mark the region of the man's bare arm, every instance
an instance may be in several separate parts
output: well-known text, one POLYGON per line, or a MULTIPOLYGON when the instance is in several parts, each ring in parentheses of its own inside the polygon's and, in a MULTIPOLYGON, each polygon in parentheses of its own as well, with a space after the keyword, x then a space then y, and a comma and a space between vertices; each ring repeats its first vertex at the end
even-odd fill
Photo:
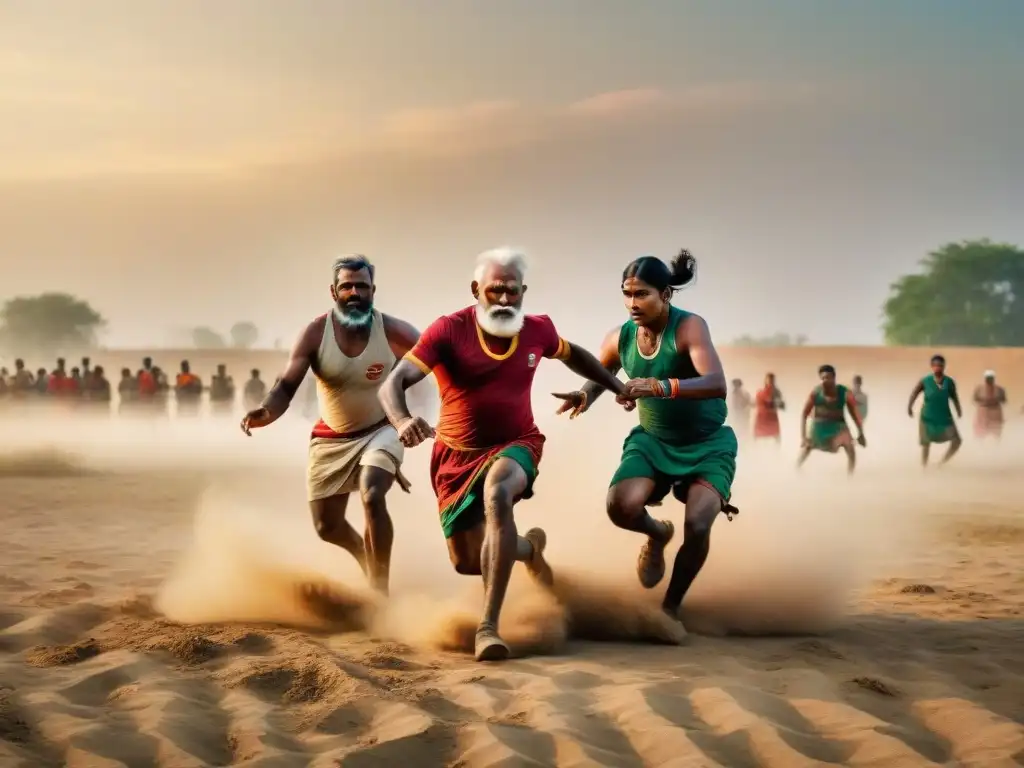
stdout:
MULTIPOLYGON (((618 350, 619 328, 615 328, 607 334, 602 343, 596 360, 606 373, 613 377, 618 382, 616 375, 621 368, 621 363, 618 350)), ((577 346, 571 345, 570 357, 564 363, 575 373, 589 379, 580 389, 586 396, 585 407, 581 410, 586 411, 606 388, 589 377, 582 371, 574 369, 571 362, 576 355, 577 346)))
POLYGON ((378 398, 390 422, 396 429, 400 429, 411 417, 406 400, 406 391, 411 387, 426 378, 426 373, 407 359, 401 359, 378 390, 378 398))
POLYGON ((268 412, 263 425, 273 423, 285 413, 310 368, 324 331, 323 320, 314 320, 303 332, 293 347, 286 367, 270 389, 261 406, 268 412))
POLYGON ((918 381, 911 393, 908 404, 908 414, 912 416, 913 414, 913 407, 916 400, 921 394, 923 391, 923 382, 918 381))
POLYGON ((388 315, 382 315, 385 334, 392 352, 399 361, 415 346, 420 337, 420 332, 411 324, 388 315))
POLYGON ((589 383, 618 394, 624 392, 624 386, 617 376, 606 368, 598 358, 584 348, 572 343, 568 343, 569 355, 563 362, 569 370, 587 379, 589 383))

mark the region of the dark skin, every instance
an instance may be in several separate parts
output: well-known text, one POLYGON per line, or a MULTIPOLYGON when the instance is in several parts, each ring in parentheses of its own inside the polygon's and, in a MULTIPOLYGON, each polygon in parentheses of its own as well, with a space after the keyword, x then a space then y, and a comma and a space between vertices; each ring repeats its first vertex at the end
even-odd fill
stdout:
MULTIPOLYGON (((676 617, 683 599, 708 557, 712 524, 723 508, 723 500, 714 490, 700 483, 692 483, 687 491, 685 505, 684 541, 676 556, 669 585, 663 600, 663 610, 676 617)), ((697 315, 691 315, 676 326, 676 348, 682 353, 688 352, 699 376, 679 381, 680 397, 691 399, 726 398, 727 383, 722 364, 705 321, 697 315)), ((654 478, 629 478, 609 489, 605 508, 609 518, 617 527, 643 534, 662 551, 674 535, 674 527, 669 521, 657 520, 649 514, 646 507, 656 485, 654 478)), ((643 355, 654 355, 669 318, 671 290, 660 291, 637 278, 628 278, 622 285, 623 300, 632 320, 638 327, 638 346, 643 355)), ((593 384, 585 384, 581 391, 555 395, 563 401, 557 413, 569 413, 571 419, 588 410, 602 391, 593 384)), ((602 344, 599 359, 609 372, 617 374, 622 365, 618 350, 619 332, 618 327, 607 334, 602 344)), ((624 386, 628 397, 661 397, 661 384, 653 379, 632 379, 624 386)))
MULTIPOLYGON (((522 467, 512 459, 500 458, 488 469, 484 478, 484 521, 471 529, 455 533, 447 542, 450 560, 458 574, 483 576, 485 591, 484 610, 480 628, 495 631, 514 561, 528 561, 532 554, 531 544, 517 534, 512 508, 528 487, 528 479, 522 467)), ((411 448, 434 436, 434 430, 424 419, 410 415, 405 392, 427 375, 410 361, 401 360, 379 391, 380 400, 389 419, 395 426, 404 445, 411 448)), ((472 281, 471 288, 474 298, 485 306, 520 307, 526 291, 519 274, 512 268, 493 265, 485 274, 482 282, 472 281)), ((569 356, 562 362, 573 372, 619 394, 624 392, 624 385, 590 353, 574 344, 569 344, 569 356)), ((498 356, 508 351, 512 340, 484 333, 485 344, 498 356)))
MULTIPOLYGON (((945 378, 945 361, 933 358, 931 366, 934 378, 937 384, 941 386, 945 378)), ((963 443, 958 434, 954 439, 951 440, 945 454, 940 463, 945 464, 957 453, 963 443)), ((913 389, 908 402, 908 417, 914 418, 913 406, 916 400, 923 392, 923 383, 919 381, 913 389)), ((953 404, 958 418, 962 418, 962 409, 955 386, 950 392, 950 400, 953 404)), ((927 466, 930 454, 930 445, 926 444, 921 447, 921 460, 922 466, 927 466)))
MULTIPOLYGON (((366 572, 372 586, 387 594, 394 532, 385 499, 395 480, 394 474, 378 467, 367 466, 360 469, 359 483, 366 524, 365 534, 361 537, 346 519, 348 493, 309 502, 315 528, 320 538, 351 553, 366 572)), ((261 406, 250 411, 242 418, 241 429, 246 434, 274 423, 286 412, 296 392, 311 368, 317 375, 317 357, 327 321, 332 323, 335 341, 346 356, 357 357, 367 348, 371 327, 356 329, 343 327, 332 314, 314 320, 306 327, 293 347, 287 364, 261 406)), ((354 271, 342 269, 331 287, 331 297, 340 306, 357 297, 369 306, 377 290, 367 269, 354 271)), ((384 330, 392 352, 399 361, 415 344, 420 334, 411 324, 383 314, 384 330)))
MULTIPOLYGON (((802 413, 801 432, 803 436, 801 452, 796 466, 802 466, 812 451, 811 443, 807 427, 808 420, 815 407, 815 394, 813 390, 805 403, 802 413)), ((845 410, 849 412, 857 428, 857 443, 866 448, 866 439, 863 433, 863 425, 856 402, 852 392, 847 390, 844 405, 845 410)), ((826 398, 834 401, 838 396, 838 392, 835 372, 825 371, 820 373, 822 388, 826 398)), ((854 472, 856 464, 856 457, 855 450, 852 445, 843 444, 843 449, 847 457, 847 470, 850 475, 854 472)))

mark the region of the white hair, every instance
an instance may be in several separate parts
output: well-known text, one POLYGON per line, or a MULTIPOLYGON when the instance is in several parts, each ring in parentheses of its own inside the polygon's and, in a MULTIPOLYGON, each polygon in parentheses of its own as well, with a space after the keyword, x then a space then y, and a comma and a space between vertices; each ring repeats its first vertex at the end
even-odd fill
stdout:
POLYGON ((527 266, 525 254, 514 248, 506 246, 492 249, 482 253, 477 257, 474 278, 476 282, 481 283, 488 268, 495 265, 515 269, 521 281, 525 281, 527 266))

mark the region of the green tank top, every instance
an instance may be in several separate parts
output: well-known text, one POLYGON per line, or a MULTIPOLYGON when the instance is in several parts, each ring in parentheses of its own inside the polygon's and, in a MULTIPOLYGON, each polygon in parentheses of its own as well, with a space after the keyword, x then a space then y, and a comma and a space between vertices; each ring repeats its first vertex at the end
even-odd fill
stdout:
MULTIPOLYGON (((701 400, 658 398, 641 398, 636 402, 640 426, 654 437, 670 443, 687 443, 698 442, 714 434, 723 427, 729 412, 724 398, 701 400)), ((688 352, 679 352, 676 345, 676 334, 679 323, 689 317, 690 313, 672 306, 667 325, 653 355, 649 358, 640 354, 637 336, 638 328, 631 320, 624 323, 620 330, 618 349, 623 370, 629 378, 690 379, 699 377, 688 352)))
POLYGON ((815 422, 844 422, 847 393, 847 388, 843 385, 837 385, 836 399, 832 400, 826 397, 823 388, 820 384, 814 391, 814 409, 813 414, 815 422))
POLYGON ((955 386, 954 380, 948 376, 944 377, 941 385, 937 383, 933 375, 928 375, 922 379, 923 393, 923 405, 920 416, 921 420, 933 426, 940 427, 948 426, 953 424, 953 417, 950 405, 950 396, 955 386))

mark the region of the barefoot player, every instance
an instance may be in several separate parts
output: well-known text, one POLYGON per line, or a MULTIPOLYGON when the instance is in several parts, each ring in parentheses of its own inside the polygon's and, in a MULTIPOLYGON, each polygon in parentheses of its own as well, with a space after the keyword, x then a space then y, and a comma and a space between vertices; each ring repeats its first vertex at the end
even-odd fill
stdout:
POLYGON ((315 318, 305 329, 293 349, 286 369, 271 389, 262 405, 248 412, 240 424, 245 433, 271 424, 284 414, 310 368, 320 393, 321 417, 311 434, 307 478, 308 499, 316 531, 322 540, 349 551, 365 571, 372 588, 387 593, 393 530, 385 499, 396 478, 404 491, 409 487, 400 470, 405 451, 377 398, 378 390, 394 363, 410 350, 420 335, 411 325, 375 310, 374 266, 358 254, 334 261, 331 294, 335 304, 333 311, 315 318), (363 505, 366 528, 361 538, 346 518, 349 495, 357 491, 363 505))
MULTIPOLYGON (((666 568, 665 551, 675 532, 672 521, 654 519, 645 507, 659 504, 670 491, 685 504, 684 536, 663 601, 663 609, 675 618, 685 595, 709 556, 711 526, 720 512, 735 513, 737 509, 728 504, 736 468, 737 438, 732 428, 725 426, 727 386, 722 366, 704 319, 670 304, 673 293, 693 280, 696 260, 683 249, 670 266, 650 255, 631 262, 621 276, 621 290, 631 319, 607 335, 600 352, 601 362, 611 373, 623 369, 629 378, 625 395, 637 397, 640 424, 629 433, 607 497, 607 515, 616 526, 647 536, 636 565, 640 582, 646 588, 653 588, 663 579, 666 568)), ((601 392, 599 385, 587 384, 579 391, 557 396, 565 401, 558 411, 572 417, 586 410, 601 392)))
POLYGON ((537 527, 518 537, 513 508, 519 499, 531 498, 545 439, 535 424, 531 404, 531 385, 542 358, 562 360, 570 370, 620 394, 624 386, 589 353, 560 338, 548 316, 524 314, 522 302, 526 291, 524 256, 511 249, 497 249, 480 255, 471 289, 477 303, 432 322, 411 352, 396 367, 380 391, 381 400, 404 445, 411 448, 434 436, 430 471, 451 562, 458 574, 483 575, 485 594, 484 612, 475 637, 475 657, 482 661, 507 659, 510 650, 498 633, 500 612, 514 561, 523 562, 534 579, 550 585, 553 576, 543 557, 546 534, 537 527), (405 390, 433 372, 443 400, 436 432, 423 419, 409 415, 405 390))
POLYGON ((846 453, 848 474, 853 474, 856 463, 854 441, 845 420, 845 412, 849 412, 858 430, 857 443, 866 448, 862 420, 858 406, 853 394, 846 386, 837 384, 835 367, 823 364, 818 371, 821 384, 812 391, 803 409, 801 424, 802 446, 797 465, 801 467, 813 450, 834 453, 841 449, 846 453), (813 421, 809 433, 806 422, 813 412, 813 421))
POLYGON ((919 426, 919 437, 922 467, 928 465, 930 445, 934 443, 949 443, 946 453, 940 463, 945 464, 953 457, 962 445, 962 440, 952 414, 950 403, 955 407, 958 418, 962 418, 962 410, 954 379, 945 375, 946 362, 944 356, 936 354, 931 359, 932 374, 924 377, 915 385, 908 403, 908 415, 913 418, 913 407, 917 397, 923 394, 924 400, 920 415, 919 426))

